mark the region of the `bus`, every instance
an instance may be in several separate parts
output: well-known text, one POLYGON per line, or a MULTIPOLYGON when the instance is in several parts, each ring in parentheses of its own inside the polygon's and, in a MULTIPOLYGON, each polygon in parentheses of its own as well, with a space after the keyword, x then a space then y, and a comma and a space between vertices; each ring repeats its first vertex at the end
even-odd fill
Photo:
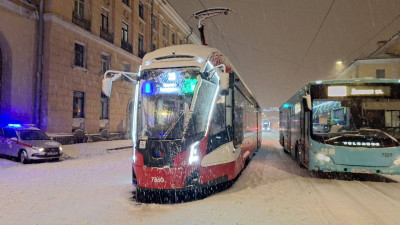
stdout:
MULTIPOLYGON (((230 62, 221 52, 216 49, 200 45, 178 45, 159 49, 144 56, 139 73, 135 79, 136 83, 133 117, 133 147, 132 180, 136 188, 136 199, 141 202, 174 202, 180 191, 193 191, 200 194, 202 189, 228 183, 235 180, 261 144, 261 114, 259 105, 254 97, 230 62)), ((104 80, 114 80, 110 75, 116 76, 116 72, 110 72, 104 80)))
POLYGON ((280 143, 285 151, 302 166, 312 171, 382 174, 400 174, 400 80, 380 79, 355 79, 351 80, 341 80, 319 81, 307 84, 279 108, 280 119, 280 143))

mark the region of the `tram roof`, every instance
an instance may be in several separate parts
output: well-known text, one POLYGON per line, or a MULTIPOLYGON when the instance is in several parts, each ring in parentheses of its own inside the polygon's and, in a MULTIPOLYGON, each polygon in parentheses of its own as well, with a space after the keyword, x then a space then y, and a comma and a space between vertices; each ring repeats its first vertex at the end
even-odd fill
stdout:
MULTIPOLYGON (((180 67, 188 67, 193 66, 200 67, 200 69, 204 69, 209 58, 214 52, 222 53, 217 49, 202 45, 188 44, 182 45, 175 45, 158 49, 145 55, 142 62, 141 68, 142 70, 147 69, 161 68, 176 67, 178 61, 180 67)), ((234 69, 236 75, 240 81, 238 85, 243 87, 241 89, 246 96, 258 107, 259 106, 254 96, 236 70, 234 69)), ((226 58, 230 65, 234 68, 231 62, 226 58)))
POLYGON ((221 52, 214 48, 209 47, 201 45, 186 44, 184 45, 177 45, 161 48, 145 55, 144 59, 143 57, 142 69, 146 69, 164 67, 168 67, 172 65, 175 65, 178 60, 184 66, 198 66, 202 68, 206 65, 207 60, 213 52, 221 52))

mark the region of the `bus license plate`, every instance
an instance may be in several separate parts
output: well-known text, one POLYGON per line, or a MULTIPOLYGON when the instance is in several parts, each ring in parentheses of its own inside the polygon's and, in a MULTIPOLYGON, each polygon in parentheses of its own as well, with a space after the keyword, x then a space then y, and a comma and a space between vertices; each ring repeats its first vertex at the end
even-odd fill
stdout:
POLYGON ((362 173, 371 174, 374 172, 372 170, 364 169, 351 169, 351 172, 354 173, 362 173))

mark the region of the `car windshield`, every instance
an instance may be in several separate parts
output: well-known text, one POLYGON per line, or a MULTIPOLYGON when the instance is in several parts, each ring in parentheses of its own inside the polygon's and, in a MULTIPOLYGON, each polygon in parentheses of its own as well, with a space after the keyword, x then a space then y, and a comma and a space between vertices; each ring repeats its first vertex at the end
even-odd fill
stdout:
POLYGON ((188 122, 190 114, 189 111, 194 93, 197 83, 197 77, 199 74, 199 68, 195 67, 187 67, 185 68, 157 69, 146 70, 142 72, 142 78, 140 88, 140 101, 138 111, 138 125, 139 137, 147 137, 153 139, 178 139, 182 138, 184 131, 184 125, 188 122))
POLYGON ((44 131, 38 130, 20 130, 19 132, 21 140, 49 140, 52 139, 43 132, 44 131))

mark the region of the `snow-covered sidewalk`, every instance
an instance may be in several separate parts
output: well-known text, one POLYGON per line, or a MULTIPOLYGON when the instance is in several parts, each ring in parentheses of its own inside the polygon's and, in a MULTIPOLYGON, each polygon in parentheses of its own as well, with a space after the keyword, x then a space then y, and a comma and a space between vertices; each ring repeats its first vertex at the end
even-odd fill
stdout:
POLYGON ((116 140, 112 141, 107 141, 87 143, 76 144, 66 145, 62 145, 64 153, 62 157, 62 158, 66 159, 70 159, 100 155, 106 154, 110 151, 118 150, 123 149, 127 149, 132 148, 132 140, 116 140))

